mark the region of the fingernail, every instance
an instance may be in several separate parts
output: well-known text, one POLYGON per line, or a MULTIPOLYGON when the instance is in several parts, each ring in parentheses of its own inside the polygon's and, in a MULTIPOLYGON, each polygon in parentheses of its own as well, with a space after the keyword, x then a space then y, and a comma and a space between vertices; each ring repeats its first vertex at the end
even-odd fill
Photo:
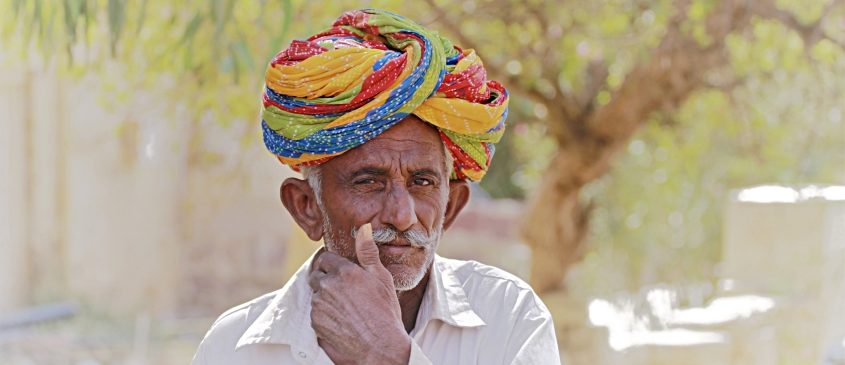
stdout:
POLYGON ((363 225, 362 224, 361 230, 364 235, 364 238, 368 239, 372 238, 372 228, 371 223, 367 223, 363 225))

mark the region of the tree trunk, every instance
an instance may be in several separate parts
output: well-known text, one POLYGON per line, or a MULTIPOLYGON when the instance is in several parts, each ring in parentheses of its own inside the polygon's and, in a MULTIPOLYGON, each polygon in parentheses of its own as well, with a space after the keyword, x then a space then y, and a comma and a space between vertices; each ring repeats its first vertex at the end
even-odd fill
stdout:
MULTIPOLYGON (((606 105, 594 105, 596 89, 588 88, 588 101, 577 114, 567 110, 558 110, 562 120, 552 122, 558 142, 558 150, 529 207, 529 211, 523 224, 523 236, 532 248, 531 283, 540 294, 564 288, 563 281, 568 270, 583 257, 585 250, 584 238, 588 228, 589 209, 584 209, 579 199, 579 191, 586 184, 600 177, 608 170, 611 159, 646 121, 651 114, 658 110, 673 110, 686 100, 693 91, 707 86, 707 72, 729 63, 723 40, 728 34, 749 24, 749 16, 744 2, 740 0, 723 1, 707 18, 708 33, 714 40, 711 45, 703 45, 680 29, 686 17, 686 3, 678 9, 677 13, 669 23, 667 32, 660 44, 653 52, 650 60, 633 68, 606 105)), ((565 109, 566 103, 561 102, 554 106, 565 109)))
POLYGON ((585 208, 580 201, 579 192, 583 184, 576 178, 579 174, 571 169, 576 166, 569 151, 560 151, 550 164, 548 172, 532 199, 528 213, 522 225, 522 235, 532 248, 532 264, 530 274, 530 280, 537 293, 544 293, 563 288, 563 279, 570 268, 582 259, 585 252, 585 238, 588 228, 589 207, 585 208))

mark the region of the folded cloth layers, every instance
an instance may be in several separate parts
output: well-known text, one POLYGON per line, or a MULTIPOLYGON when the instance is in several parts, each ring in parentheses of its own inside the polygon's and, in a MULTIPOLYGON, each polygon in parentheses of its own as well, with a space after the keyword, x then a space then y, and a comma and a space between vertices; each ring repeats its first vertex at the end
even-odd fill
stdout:
POLYGON ((262 124, 265 145, 280 161, 298 171, 300 167, 320 164, 370 140, 411 114, 436 127, 454 162, 452 179, 481 180, 489 168, 495 149, 494 145, 503 135, 508 109, 508 92, 500 83, 488 79, 481 59, 472 49, 462 50, 447 39, 401 16, 377 9, 367 9, 347 12, 340 16, 330 28, 305 40, 296 40, 274 57, 267 68, 263 95, 262 124))

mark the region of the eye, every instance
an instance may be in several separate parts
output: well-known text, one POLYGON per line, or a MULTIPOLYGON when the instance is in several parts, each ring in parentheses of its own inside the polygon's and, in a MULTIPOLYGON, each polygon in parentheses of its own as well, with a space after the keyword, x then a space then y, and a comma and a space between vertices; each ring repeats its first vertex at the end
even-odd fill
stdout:
POLYGON ((369 178, 362 178, 364 179, 357 180, 353 183, 356 185, 369 185, 374 184, 376 183, 375 179, 369 178))
POLYGON ((423 178, 419 178, 419 177, 414 179, 414 184, 420 186, 429 186, 434 184, 434 183, 431 179, 423 178))

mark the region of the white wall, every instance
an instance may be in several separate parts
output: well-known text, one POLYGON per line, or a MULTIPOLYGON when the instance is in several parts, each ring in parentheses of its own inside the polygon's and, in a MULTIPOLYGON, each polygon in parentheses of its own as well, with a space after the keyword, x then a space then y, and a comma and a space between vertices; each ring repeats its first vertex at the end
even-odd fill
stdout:
POLYGON ((28 183, 29 175, 26 162, 22 157, 26 155, 27 146, 26 139, 20 137, 26 134, 25 124, 16 122, 24 119, 22 105, 24 99, 21 92, 24 79, 22 74, 0 73, 0 313, 7 313, 25 305, 29 297, 27 277, 29 267, 27 258, 28 210, 28 183))
POLYGON ((0 313, 25 306, 61 300, 77 300, 92 310, 117 314, 170 313, 180 307, 198 311, 218 311, 284 285, 286 245, 292 228, 290 219, 278 199, 278 187, 283 178, 293 174, 262 149, 258 124, 252 114, 225 127, 210 115, 190 115, 185 107, 168 101, 161 92, 137 90, 126 100, 116 101, 102 86, 119 79, 119 69, 114 76, 71 78, 40 67, 0 70, 0 281, 0 313), (249 145, 241 144, 244 134, 255 141, 249 145))

